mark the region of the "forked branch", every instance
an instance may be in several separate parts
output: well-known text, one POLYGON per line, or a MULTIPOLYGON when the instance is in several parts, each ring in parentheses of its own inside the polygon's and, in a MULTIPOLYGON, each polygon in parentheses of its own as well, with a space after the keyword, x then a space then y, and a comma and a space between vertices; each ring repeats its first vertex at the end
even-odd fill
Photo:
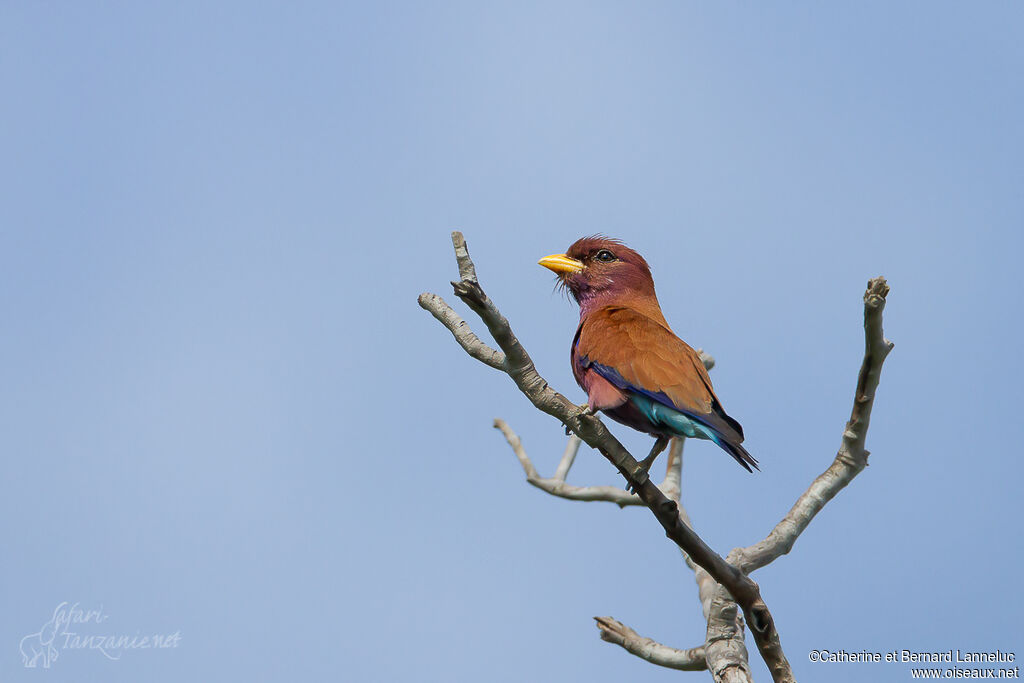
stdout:
POLYGON ((807 527, 816 514, 866 467, 869 453, 864 447, 875 395, 880 379, 882 365, 894 344, 883 336, 882 317, 889 288, 884 278, 878 277, 868 282, 864 298, 865 354, 859 374, 851 415, 843 434, 840 448, 833 462, 827 470, 817 477, 765 539, 742 550, 740 565, 746 573, 763 567, 791 550, 797 538, 807 527))
MULTIPOLYGON (((559 464, 553 476, 548 478, 541 477, 526 452, 519 437, 503 419, 495 418, 493 426, 501 431, 518 459, 526 475, 527 482, 551 495, 571 500, 590 502, 600 501, 613 503, 622 508, 629 506, 641 506, 645 504, 636 494, 614 486, 576 486, 566 483, 566 479, 582 441, 575 434, 571 435, 559 464)), ((680 480, 679 465, 682 456, 683 438, 672 439, 668 460, 666 476, 659 488, 668 498, 678 501, 680 493, 680 480)))
POLYGON ((704 646, 681 650, 669 647, 650 639, 641 636, 629 627, 610 617, 595 617, 602 640, 616 644, 633 654, 651 663, 668 668, 689 671, 707 670, 704 646))

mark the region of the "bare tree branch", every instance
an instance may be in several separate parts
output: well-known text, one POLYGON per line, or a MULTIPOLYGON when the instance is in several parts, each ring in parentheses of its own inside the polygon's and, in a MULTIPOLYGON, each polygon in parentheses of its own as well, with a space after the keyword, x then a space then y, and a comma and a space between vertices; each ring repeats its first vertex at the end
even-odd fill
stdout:
POLYGON ((683 450, 685 442, 685 437, 675 437, 670 441, 665 478, 659 487, 667 497, 679 503, 680 514, 683 518, 685 523, 689 526, 689 520, 681 501, 681 480, 683 456, 683 450))
MULTIPOLYGON (((581 443, 580 438, 573 433, 569 438, 566 448, 560 461, 553 478, 559 481, 565 481, 569 471, 573 465, 581 443)), ((496 419, 495 424, 498 424, 496 419)))
MULTIPOLYGON (((463 280, 452 283, 455 292, 483 321, 506 356, 505 371, 525 396, 539 409, 557 418, 585 442, 598 450, 620 470, 630 488, 636 492, 662 525, 668 536, 698 565, 706 569, 716 581, 726 587, 742 608, 760 652, 776 683, 794 681, 791 668, 782 650, 777 630, 770 611, 761 596, 758 585, 739 569, 714 552, 680 517, 678 503, 668 498, 639 467, 638 463, 597 417, 587 414, 561 394, 553 390, 537 371, 531 359, 512 331, 508 322, 484 292, 476 279, 467 279, 474 274, 467 250, 464 259, 459 250, 466 245, 460 233, 452 233, 463 280)), ((455 334, 455 330, 448 325, 451 317, 434 315, 455 334)), ((424 298, 421 294, 420 300, 423 307, 424 298)))
POLYGON ((816 479, 765 539, 743 550, 739 565, 747 572, 763 567, 791 550, 798 537, 807 527, 816 514, 866 467, 869 453, 864 447, 875 395, 880 379, 882 365, 894 344, 883 337, 882 316, 889 288, 884 278, 878 277, 869 281, 864 297, 865 354, 859 374, 851 417, 845 428, 838 453, 831 466, 816 479))
POLYGON ((492 368, 505 371, 505 354, 490 347, 476 336, 461 317, 439 296, 429 293, 420 294, 419 301, 420 306, 429 312, 446 327, 450 330, 456 340, 469 355, 492 368))
POLYGON ((736 603, 722 585, 718 583, 702 569, 698 568, 696 574, 704 613, 707 624, 705 650, 709 669, 715 681, 734 683, 744 682, 748 683, 753 680, 746 646, 743 619, 739 613, 736 603))
POLYGON ((469 255, 466 242, 461 232, 457 231, 453 231, 451 236, 461 280, 477 283, 478 282, 474 264, 469 255))
POLYGON ((684 650, 669 647, 651 639, 639 635, 633 629, 610 617, 594 617, 603 640, 618 645, 635 655, 651 663, 668 668, 689 671, 698 671, 707 669, 703 646, 684 650))
MULTIPOLYGON (((500 430, 518 458, 527 478, 528 483, 552 495, 571 500, 590 502, 611 502, 622 508, 629 506, 644 506, 643 501, 636 495, 626 490, 613 486, 575 486, 564 482, 582 441, 575 435, 571 436, 555 474, 549 478, 541 477, 526 452, 519 437, 503 419, 495 418, 494 427, 500 430)), ((659 487, 667 497, 679 500, 680 474, 673 466, 680 456, 682 447, 681 440, 673 440, 669 458, 669 465, 665 480, 659 487)))

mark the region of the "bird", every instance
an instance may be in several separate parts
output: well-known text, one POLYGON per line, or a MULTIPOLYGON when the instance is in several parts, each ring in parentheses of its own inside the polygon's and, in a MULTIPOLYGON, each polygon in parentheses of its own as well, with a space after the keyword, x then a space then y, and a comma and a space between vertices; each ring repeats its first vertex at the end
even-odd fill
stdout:
POLYGON ((538 263, 557 274, 558 284, 566 289, 579 305, 580 321, 571 344, 570 358, 574 378, 588 396, 585 412, 592 414, 600 411, 619 423, 656 438, 650 454, 638 464, 645 474, 673 436, 711 440, 751 473, 758 463, 743 446, 743 426, 724 411, 698 353, 672 331, 661 310, 649 265, 641 255, 618 240, 598 235, 579 239, 564 253, 542 257, 538 263))

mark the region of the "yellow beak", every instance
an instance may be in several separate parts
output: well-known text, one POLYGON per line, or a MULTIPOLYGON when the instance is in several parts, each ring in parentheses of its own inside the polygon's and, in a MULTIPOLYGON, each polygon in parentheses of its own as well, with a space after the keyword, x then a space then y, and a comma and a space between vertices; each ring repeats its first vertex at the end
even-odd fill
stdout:
POLYGON ((584 269, 584 264, 577 260, 571 258, 564 254, 557 254, 547 256, 539 260, 538 264, 559 274, 578 273, 584 269))

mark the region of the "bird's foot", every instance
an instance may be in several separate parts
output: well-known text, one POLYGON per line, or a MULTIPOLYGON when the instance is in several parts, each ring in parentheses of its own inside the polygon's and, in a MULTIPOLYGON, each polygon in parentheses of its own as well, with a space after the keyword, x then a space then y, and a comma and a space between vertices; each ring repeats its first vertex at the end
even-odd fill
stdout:
MULTIPOLYGON (((581 412, 580 413, 581 416, 595 416, 597 411, 589 406, 589 404, 580 404, 576 407, 579 408, 581 412)), ((573 433, 567 424, 565 427, 565 433, 567 437, 573 433)))
MULTIPOLYGON (((637 463, 638 465, 631 474, 632 480, 641 484, 648 479, 649 471, 658 454, 652 454, 637 463)), ((631 483, 627 483, 626 490, 636 494, 636 488, 631 483)))
MULTIPOLYGON (((666 448, 670 440, 668 437, 660 436, 656 440, 649 455, 639 462, 637 467, 632 474, 633 480, 641 484, 648 479, 648 474, 651 467, 657 458, 666 448)), ((636 489, 631 484, 627 484, 626 489, 636 494, 636 489)))

